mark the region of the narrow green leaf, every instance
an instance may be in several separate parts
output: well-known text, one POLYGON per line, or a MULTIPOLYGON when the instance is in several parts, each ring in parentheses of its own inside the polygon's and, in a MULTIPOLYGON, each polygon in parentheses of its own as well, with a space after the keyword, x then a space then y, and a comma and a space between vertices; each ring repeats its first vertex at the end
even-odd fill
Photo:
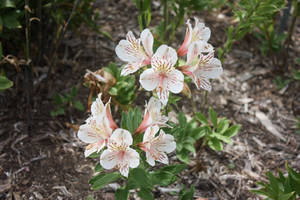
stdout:
POLYGON ((209 113, 210 119, 215 129, 216 127, 217 129, 217 114, 210 106, 209 111, 209 113))
POLYGON ((91 186, 92 184, 92 189, 94 190, 98 190, 102 188, 108 184, 112 182, 113 182, 117 181, 120 177, 120 176, 119 172, 114 172, 112 173, 105 173, 94 176, 90 181, 91 186))
POLYGON ((0 3, 0 9, 5 8, 15 8, 16 6, 14 1, 12 0, 1 0, 0 3))
POLYGON ((208 125, 208 121, 206 117, 201 113, 196 113, 195 115, 197 120, 203 124, 208 125))
POLYGON ((115 200, 128 200, 129 195, 129 191, 126 187, 124 188, 120 188, 116 190, 115 195, 115 200))
POLYGON ((94 169, 95 172, 101 172, 105 169, 99 164, 101 163, 97 163, 94 169))
POLYGON ((151 173, 150 177, 152 182, 154 185, 167 186, 173 183, 177 180, 177 176, 170 172, 166 171, 154 171, 156 172, 151 173))
POLYGON ((223 135, 230 138, 234 136, 240 131, 241 127, 241 125, 234 125, 230 127, 224 132, 224 133, 223 135))
POLYGON ((74 103, 74 107, 79 110, 81 111, 85 111, 83 110, 85 109, 82 103, 80 102, 82 101, 75 101, 74 103))
POLYGON ((226 143, 231 144, 233 143, 231 139, 229 137, 216 133, 215 132, 214 137, 226 143))
POLYGON ((13 29, 20 28, 22 27, 18 20, 18 14, 14 12, 10 12, 3 15, 2 14, 2 18, 4 27, 8 28, 9 29, 13 29))
POLYGON ((220 151, 223 150, 223 146, 221 142, 217 139, 215 138, 211 138, 208 142, 209 147, 216 151, 220 151))
POLYGON ((13 82, 11 81, 5 76, 0 75, 0 91, 7 89, 13 86, 13 82))
POLYGON ((138 193, 138 196, 144 200, 154 200, 153 194, 152 194, 151 190, 150 190, 146 188, 142 188, 138 191, 137 195, 138 193))
POLYGON ((230 121, 228 119, 224 118, 222 118, 218 123, 218 125, 217 132, 222 134, 226 131, 229 126, 230 121))
POLYGON ((184 143, 183 146, 185 149, 193 153, 196 153, 196 150, 193 144, 189 143, 184 143))
POLYGON ((152 189, 153 187, 153 186, 150 179, 148 174, 144 169, 140 168, 135 168, 130 171, 129 180, 133 180, 137 185, 141 187, 148 188, 152 189))

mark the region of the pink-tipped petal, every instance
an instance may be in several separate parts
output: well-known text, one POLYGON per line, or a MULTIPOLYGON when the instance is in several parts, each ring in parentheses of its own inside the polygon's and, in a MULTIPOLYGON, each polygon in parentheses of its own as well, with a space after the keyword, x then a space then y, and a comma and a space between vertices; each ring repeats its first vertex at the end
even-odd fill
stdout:
MULTIPOLYGON (((169 63, 170 63, 171 66, 174 66, 176 63, 178 58, 177 55, 176 51, 173 48, 166 45, 161 45, 157 50, 153 56, 152 60, 154 61, 158 61, 163 60, 169 63)), ((152 61, 151 64, 153 65, 152 61)))
POLYGON ((188 48, 192 38, 192 27, 190 23, 190 20, 188 20, 186 24, 187 24, 187 28, 185 37, 184 41, 177 51, 178 56, 183 56, 187 54, 188 48))
POLYGON ((199 50, 199 43, 194 42, 194 43, 189 46, 187 54, 187 63, 185 64, 190 65, 194 62, 197 61, 199 53, 200 53, 199 50))

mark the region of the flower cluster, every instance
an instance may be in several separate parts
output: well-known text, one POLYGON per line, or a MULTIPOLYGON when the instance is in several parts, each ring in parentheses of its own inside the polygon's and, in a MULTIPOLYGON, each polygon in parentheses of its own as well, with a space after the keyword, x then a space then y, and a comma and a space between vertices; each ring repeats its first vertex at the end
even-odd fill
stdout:
POLYGON ((151 98, 146 106, 144 117, 142 122, 135 132, 134 135, 145 132, 143 137, 143 141, 134 146, 133 141, 134 138, 130 132, 117 126, 112 117, 110 107, 110 101, 104 105, 101 99, 101 94, 99 94, 97 99, 93 103, 91 107, 91 116, 86 120, 85 124, 81 125, 78 132, 78 138, 82 141, 89 144, 85 150, 85 156, 87 157, 96 151, 98 153, 103 150, 100 157, 100 164, 105 169, 118 169, 122 175, 128 177, 129 169, 139 167, 140 159, 139 153, 135 149, 139 148, 145 152, 146 152, 146 161, 152 166, 154 166, 156 161, 166 164, 168 164, 168 158, 166 154, 176 150, 176 144, 172 135, 167 134, 162 130, 159 131, 159 127, 167 126, 168 117, 162 115, 160 110, 162 105, 159 100, 153 97, 151 98), (160 135, 156 136, 157 132, 160 135))
POLYGON ((217 78, 221 75, 223 70, 220 60, 214 57, 214 49, 212 45, 208 43, 211 32, 209 28, 207 27, 196 18, 195 19, 194 29, 188 19, 186 34, 184 41, 177 51, 171 47, 163 44, 153 53, 153 45, 154 39, 149 29, 143 30, 140 36, 137 40, 131 31, 127 33, 126 40, 121 40, 115 50, 118 57, 123 61, 127 63, 123 69, 121 75, 127 75, 135 72, 141 68, 150 65, 152 66, 141 73, 140 80, 141 85, 146 91, 151 91, 155 90, 159 98, 163 105, 166 105, 168 101, 169 93, 170 92, 177 94, 183 90, 184 84, 184 75, 189 76, 193 81, 198 89, 202 88, 208 91, 211 91, 211 85, 209 79, 213 79, 217 78), (181 57, 186 55, 186 63, 182 66, 178 66, 178 57, 181 57))

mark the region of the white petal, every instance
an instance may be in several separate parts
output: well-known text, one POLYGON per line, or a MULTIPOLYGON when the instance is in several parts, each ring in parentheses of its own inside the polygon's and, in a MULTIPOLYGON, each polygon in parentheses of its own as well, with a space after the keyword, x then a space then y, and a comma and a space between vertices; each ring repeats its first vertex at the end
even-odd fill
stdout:
POLYGON ((204 23, 199 22, 198 18, 195 17, 195 26, 193 30, 193 35, 194 33, 197 39, 195 40, 201 40, 208 41, 210 37, 211 33, 210 29, 207 27, 206 27, 204 23))
POLYGON ((176 94, 181 92, 183 88, 184 84, 184 76, 181 71, 174 69, 176 70, 174 70, 170 72, 165 80, 166 80, 167 87, 171 92, 176 94))
POLYGON ((199 50, 200 53, 209 53, 214 52, 214 47, 210 44, 205 41, 198 41, 195 43, 197 43, 199 50))
POLYGON ((104 150, 100 157, 100 162, 101 166, 105 169, 111 169, 115 167, 120 161, 119 151, 112 151, 108 149, 104 150))
POLYGON ((153 60, 156 61, 163 60, 168 62, 172 66, 174 66, 176 63, 178 58, 177 55, 176 51, 173 48, 166 45, 161 45, 157 50, 153 56, 152 60, 151 60, 151 64, 153 63, 152 61, 153 60))
POLYGON ((162 138, 163 142, 167 144, 160 148, 162 149, 159 150, 165 151, 163 152, 169 153, 173 152, 176 148, 176 142, 174 141, 174 137, 172 135, 168 134, 164 134, 163 130, 161 130, 160 133, 161 135, 163 132, 162 138))
POLYGON ((131 148, 127 148, 126 153, 124 157, 127 157, 123 159, 126 159, 128 161, 130 169, 131 168, 135 168, 139 166, 139 155, 137 151, 131 148))
POLYGON ((168 101, 169 96, 169 92, 167 88, 164 88, 160 86, 156 88, 156 91, 159 98, 163 105, 166 105, 168 101))
POLYGON ((159 82, 159 78, 157 73, 151 68, 146 70, 140 75, 140 83, 145 90, 150 91, 154 90, 157 86, 159 82))
POLYGON ((108 139, 106 138, 110 137, 111 133, 112 133, 112 129, 110 127, 109 121, 107 117, 103 114, 99 116, 96 119, 96 127, 98 131, 98 135, 105 139, 108 139))
POLYGON ((140 56, 137 56, 137 52, 131 45, 127 40, 121 40, 118 45, 117 45, 115 50, 117 55, 122 61, 127 62, 136 62, 140 60, 140 56))
POLYGON ((154 159, 149 152, 146 152, 146 161, 147 161, 149 165, 154 166, 155 164, 155 160, 154 159))
POLYGON ((125 65, 121 72, 121 76, 126 76, 135 72, 141 68, 142 67, 143 67, 142 63, 130 63, 126 65, 125 65))
POLYGON ((147 54, 147 55, 151 57, 153 53, 153 40, 154 42, 153 36, 149 29, 146 29, 142 31, 141 36, 141 40, 144 48, 147 54))
POLYGON ((161 152, 157 160, 156 158, 156 161, 158 161, 164 164, 169 164, 169 161, 167 155, 165 153, 161 152))
POLYGON ((89 124, 83 124, 85 125, 81 125, 78 132, 78 138, 82 141, 86 143, 94 143, 98 141, 99 140, 99 136, 96 130, 92 128, 89 124))
POLYGON ((150 113, 151 116, 151 113, 160 113, 161 107, 162 106, 160 101, 156 98, 155 97, 151 97, 147 105, 147 108, 146 108, 150 113))
POLYGON ((199 53, 200 53, 199 50, 199 43, 195 42, 191 44, 188 49, 187 56, 187 65, 191 65, 194 61, 195 62, 198 57, 199 53))
POLYGON ((143 143, 148 142, 149 142, 154 138, 156 133, 159 131, 159 127, 157 126, 150 126, 152 127, 148 127, 145 132, 143 138, 143 143))
POLYGON ((120 165, 119 172, 120 170, 120 172, 123 176, 128 177, 129 171, 129 165, 127 164, 123 164, 125 165, 120 165))
POLYGON ((113 146, 117 145, 118 146, 128 146, 132 145, 133 141, 132 136, 130 132, 124 129, 118 128, 119 129, 115 129, 111 136, 109 140, 110 145, 112 144, 113 146))
POLYGON ((100 114, 104 111, 104 105, 101 99, 101 95, 103 94, 99 93, 98 96, 94 102, 92 103, 91 108, 91 112, 93 116, 99 115, 100 114))
POLYGON ((221 62, 216 58, 212 58, 209 62, 200 68, 198 74, 208 78, 214 79, 217 78, 222 74, 223 70, 221 62))
POLYGON ((87 157, 93 153, 95 152, 99 152, 103 147, 104 149, 105 143, 105 141, 103 140, 101 141, 96 143, 90 144, 87 146, 84 153, 85 157, 87 157))
POLYGON ((201 88, 208 91, 211 91, 211 85, 208 79, 204 77, 198 76, 200 77, 196 77, 196 79, 193 79, 197 87, 197 89, 201 88))

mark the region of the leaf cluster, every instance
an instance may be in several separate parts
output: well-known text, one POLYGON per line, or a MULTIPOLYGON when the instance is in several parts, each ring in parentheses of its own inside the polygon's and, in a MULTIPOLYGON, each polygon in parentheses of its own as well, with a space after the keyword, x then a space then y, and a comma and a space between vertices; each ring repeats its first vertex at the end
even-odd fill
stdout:
POLYGON ((176 152, 177 156, 181 161, 185 163, 189 163, 190 159, 189 152, 196 153, 195 145, 198 140, 202 139, 202 147, 208 145, 212 150, 219 151, 223 150, 223 142, 228 144, 232 144, 232 137, 236 135, 239 131, 242 125, 230 125, 230 121, 224 117, 225 118, 218 118, 217 114, 211 107, 209 110, 209 119, 205 117, 201 112, 195 113, 195 115, 188 123, 186 118, 183 113, 179 113, 178 118, 179 124, 176 125, 172 124, 173 128, 167 131, 173 134, 177 141, 176 142, 177 147, 176 152))
POLYGON ((287 163, 286 164, 286 169, 288 173, 288 177, 285 177, 281 171, 278 171, 278 177, 274 176, 271 172, 267 172, 266 174, 269 181, 269 183, 259 182, 258 185, 262 187, 258 190, 252 190, 253 193, 266 196, 268 200, 295 200, 300 197, 300 173, 297 173, 296 171, 289 167, 287 163))
POLYGON ((136 84, 134 76, 130 75, 126 76, 121 76, 121 71, 122 69, 117 66, 113 63, 110 63, 109 66, 104 68, 104 70, 108 72, 116 79, 116 83, 109 89, 109 94, 113 97, 115 101, 122 105, 127 107, 133 103, 136 98, 136 84))
POLYGON ((53 110, 50 112, 51 116, 65 115, 65 111, 73 107, 80 111, 84 111, 84 107, 80 100, 75 100, 75 98, 78 92, 78 89, 74 86, 73 85, 71 92, 67 94, 63 95, 56 93, 53 95, 53 99, 56 106, 55 110, 53 110))

